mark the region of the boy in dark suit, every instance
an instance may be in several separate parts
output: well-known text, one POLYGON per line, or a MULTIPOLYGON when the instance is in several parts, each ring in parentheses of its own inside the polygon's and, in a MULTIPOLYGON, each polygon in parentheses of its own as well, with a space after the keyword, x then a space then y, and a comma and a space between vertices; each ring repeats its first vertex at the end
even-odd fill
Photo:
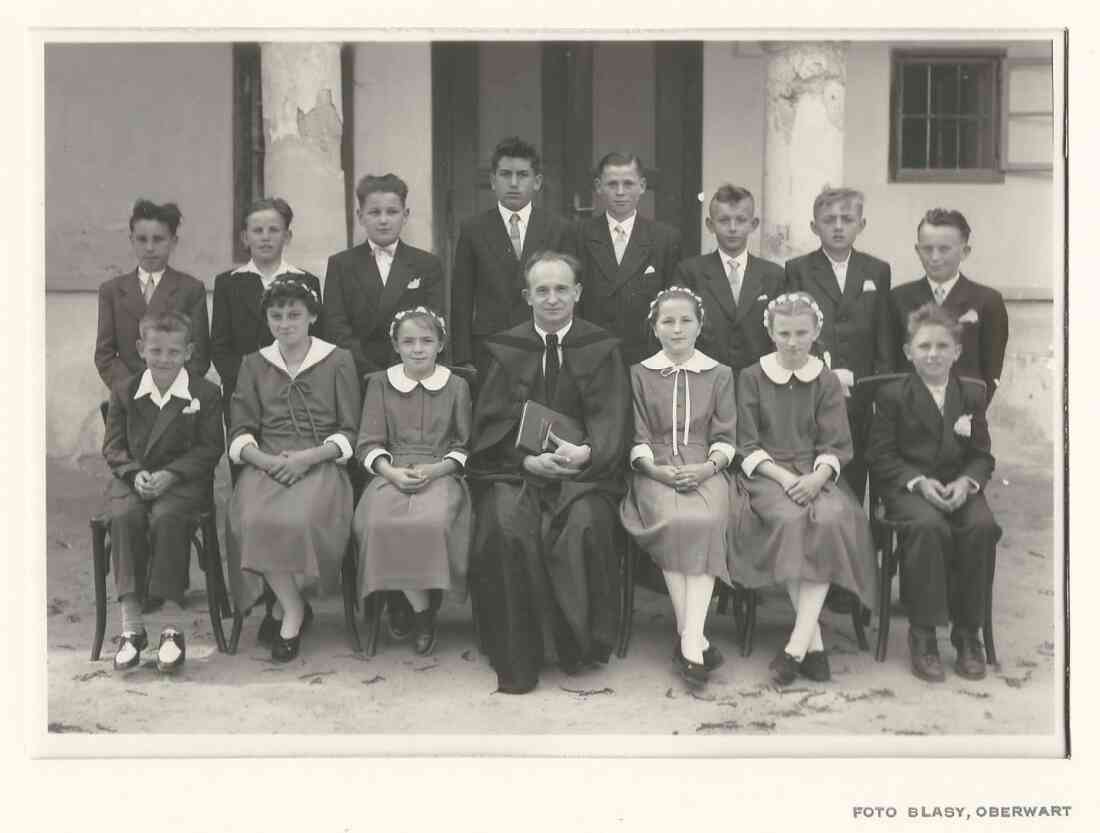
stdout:
POLYGON ((775 349, 763 322, 764 310, 769 302, 785 291, 785 276, 782 266, 749 254, 747 248, 748 238, 759 225, 753 195, 747 189, 726 183, 717 189, 709 204, 706 227, 717 238, 718 251, 688 259, 677 266, 672 283, 690 288, 702 297, 706 313, 698 348, 716 360, 732 368, 736 374, 775 349))
MULTIPOLYGON (((967 279, 958 269, 971 251, 969 243, 971 228, 959 211, 936 208, 927 212, 918 225, 916 251, 925 270, 925 278, 898 286, 892 294, 893 315, 901 333, 910 312, 926 303, 934 302, 944 307, 962 326, 961 342, 962 353, 955 370, 961 375, 982 379, 986 385, 990 402, 999 385, 1008 337, 1008 315, 1002 296, 995 289, 967 279)), ((898 368, 909 366, 904 354, 899 353, 898 368)), ((898 348, 904 350, 899 340, 898 348)))
POLYGON ((360 377, 384 369, 400 362, 389 335, 389 329, 394 313, 421 305, 440 313, 444 302, 443 271, 441 261, 432 253, 407 245, 399 237, 409 214, 407 206, 408 186, 398 176, 388 173, 383 176, 366 175, 357 183, 356 192, 359 206, 357 216, 367 235, 367 241, 330 257, 327 265, 323 307, 325 339, 352 352, 360 377))
MULTIPOLYGON (((178 312, 149 313, 141 319, 136 351, 148 368, 112 386, 103 453, 113 474, 108 491, 109 497, 112 567, 122 614, 122 637, 113 665, 117 671, 135 667, 148 640, 141 614, 146 588, 149 596, 182 603, 190 561, 189 521, 211 498, 213 471, 224 450, 220 392, 214 383, 189 373, 184 366, 194 352, 189 318, 178 312), (148 574, 147 589, 138 578, 148 574)), ((185 661, 184 633, 170 626, 162 630, 156 667, 163 673, 175 672, 185 661)))
POLYGON ((581 222, 578 232, 584 291, 578 305, 579 316, 608 330, 620 338, 622 357, 628 366, 649 357, 658 347, 647 321, 650 303, 659 291, 667 287, 681 255, 680 232, 672 226, 638 216, 637 207, 647 185, 639 157, 612 152, 598 163, 594 187, 604 202, 606 213, 581 222))
POLYGON ((534 205, 531 201, 542 185, 541 161, 536 148, 516 136, 501 140, 491 156, 490 184, 498 200, 497 206, 462 223, 455 253, 451 292, 452 361, 457 364, 473 364, 484 371, 487 361, 483 343, 488 336, 526 321, 531 314, 522 294, 525 287, 523 265, 534 252, 549 250, 577 255, 575 233, 571 224, 534 205))
MULTIPOLYGON (((889 306, 891 272, 889 264, 870 255, 853 249, 854 242, 866 225, 863 194, 849 187, 824 190, 814 201, 811 228, 821 241, 821 249, 787 261, 785 268, 789 290, 807 292, 816 300, 825 317, 817 343, 828 364, 844 385, 848 395, 858 378, 892 371, 894 360, 893 322, 889 306)), ((861 504, 865 492, 867 472, 864 449, 867 422, 871 415, 868 406, 849 408, 849 422, 854 445, 853 459, 841 472, 861 504)))
POLYGON ((98 324, 94 361, 104 383, 109 388, 143 370, 145 366, 136 348, 139 338, 139 322, 148 313, 157 314, 173 310, 187 315, 191 321, 193 347, 186 367, 192 376, 203 377, 209 367, 209 329, 205 286, 196 278, 168 267, 169 259, 178 241, 177 232, 182 216, 174 202, 161 205, 140 198, 134 205, 129 223, 131 244, 139 266, 134 271, 106 280, 99 288, 98 324))
POLYGON ((986 673, 984 652, 976 634, 983 623, 987 590, 986 567, 1001 534, 982 491, 994 468, 987 421, 985 384, 980 380, 954 376, 951 370, 962 349, 959 339, 961 326, 955 317, 942 307, 929 303, 909 314, 905 354, 916 372, 879 389, 868 452, 873 477, 886 499, 889 517, 908 522, 899 539, 904 563, 902 598, 910 620, 909 643, 913 673, 920 679, 936 682, 945 680, 937 646, 936 627, 952 623, 951 641, 957 650, 956 673, 968 679, 982 679, 986 673))

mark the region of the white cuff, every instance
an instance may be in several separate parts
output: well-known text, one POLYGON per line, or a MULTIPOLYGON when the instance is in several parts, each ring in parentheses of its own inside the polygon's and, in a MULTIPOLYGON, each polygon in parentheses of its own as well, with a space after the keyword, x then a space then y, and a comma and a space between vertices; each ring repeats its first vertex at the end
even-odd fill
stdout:
POLYGON ((733 445, 723 442, 712 443, 708 451, 708 456, 715 451, 719 452, 726 458, 726 462, 721 468, 727 467, 733 463, 736 452, 733 445))
POLYGON ((344 463, 353 456, 353 451, 350 443, 344 435, 339 433, 335 433, 325 438, 324 443, 333 443, 340 451, 340 456, 334 461, 340 463, 344 463))
POLYGON ((917 485, 921 480, 925 479, 925 475, 920 475, 913 478, 906 483, 906 488, 910 493, 914 492, 917 485))
POLYGON ((380 456, 386 456, 392 463, 393 457, 384 447, 376 448, 365 455, 363 459, 363 465, 367 472, 373 472, 373 465, 380 456))
POLYGON ((447 453, 442 459, 450 459, 455 461, 463 470, 466 466, 466 463, 468 456, 467 452, 455 450, 447 453))
POLYGON ((742 469, 747 477, 752 477, 754 472, 759 465, 766 461, 770 461, 774 458, 763 449, 758 449, 747 456, 742 463, 742 469))
POLYGON ((838 479, 840 474, 840 466, 838 458, 832 454, 819 454, 814 462, 814 469, 823 464, 830 466, 834 472, 832 477, 835 483, 838 479))
POLYGON ((981 486, 974 478, 964 475, 964 477, 969 484, 970 488, 970 493, 973 494, 980 492, 981 486))
POLYGON ((637 444, 630 450, 629 461, 630 467, 634 468, 636 461, 644 459, 649 460, 651 463, 655 459, 652 450, 648 444, 637 444))
POLYGON ((232 441, 228 450, 228 456, 230 461, 236 464, 242 464, 241 452, 247 447, 251 445, 259 446, 253 435, 245 433, 238 436, 232 441))

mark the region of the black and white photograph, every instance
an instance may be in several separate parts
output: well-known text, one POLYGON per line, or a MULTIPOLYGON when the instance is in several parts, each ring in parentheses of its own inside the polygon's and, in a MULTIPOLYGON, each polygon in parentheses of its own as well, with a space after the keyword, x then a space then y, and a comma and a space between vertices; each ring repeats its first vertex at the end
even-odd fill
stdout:
MULTIPOLYGON (((840 769, 844 758, 892 758, 902 770, 927 758, 1065 761, 1070 754, 1068 648, 1067 33, 1058 29, 757 29, 478 29, 369 30, 343 29, 34 29, 28 37, 37 234, 32 235, 40 370, 43 534, 28 578, 26 667, 38 678, 22 731, 34 757, 135 763, 142 758, 332 756, 477 756, 488 766, 521 758, 714 759, 748 768, 780 756, 840 769)), ((828 805, 837 826, 925 820, 927 830, 965 820, 995 830, 1012 795, 944 794, 937 804, 857 791, 828 805)), ((1040 790, 1022 803, 1051 830, 1069 829, 1070 804, 1040 790)), ((385 819, 391 830, 424 830, 414 819, 385 819)))

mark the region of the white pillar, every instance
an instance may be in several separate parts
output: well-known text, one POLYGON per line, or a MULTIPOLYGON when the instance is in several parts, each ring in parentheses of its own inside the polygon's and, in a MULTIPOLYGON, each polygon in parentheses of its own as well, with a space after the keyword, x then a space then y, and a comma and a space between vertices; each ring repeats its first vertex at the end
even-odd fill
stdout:
POLYGON ((843 184, 844 114, 846 78, 846 48, 845 44, 818 42, 793 42, 766 44, 767 61, 762 252, 765 258, 781 262, 817 248, 820 243, 809 228, 814 197, 826 186, 836 187, 843 184))
POLYGON ((266 195, 284 197, 294 210, 293 237, 286 259, 323 278, 328 256, 347 247, 347 238, 341 146, 343 126, 340 45, 335 43, 264 43, 261 48, 262 99, 266 151, 264 175, 266 195))

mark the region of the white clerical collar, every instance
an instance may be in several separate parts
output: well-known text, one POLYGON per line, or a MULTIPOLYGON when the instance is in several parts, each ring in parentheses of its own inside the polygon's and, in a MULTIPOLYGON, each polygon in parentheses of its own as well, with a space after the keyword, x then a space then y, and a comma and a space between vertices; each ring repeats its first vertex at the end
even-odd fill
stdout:
POLYGON ((816 357, 810 355, 804 365, 796 370, 785 369, 780 363, 777 353, 773 352, 760 359, 760 364, 765 373, 771 381, 777 384, 786 384, 790 379, 792 375, 804 382, 811 382, 819 376, 825 367, 824 362, 816 357))
POLYGON ((372 253, 376 258, 380 250, 388 254, 391 259, 395 258, 396 250, 399 240, 396 240, 392 243, 386 246, 381 246, 376 244, 372 241, 368 240, 372 253))
POLYGON ((717 361, 696 349, 688 359, 678 365, 674 363, 663 350, 646 359, 641 362, 642 366, 652 370, 663 370, 674 367, 687 371, 698 373, 712 369, 718 365, 717 361))
POLYGON ((142 286, 146 284, 148 280, 152 279, 154 287, 158 285, 166 270, 163 269, 159 271, 150 273, 140 267, 138 269, 138 274, 139 280, 142 286))
POLYGON ((329 355, 337 346, 316 337, 311 337, 311 345, 296 374, 291 374, 279 349, 278 341, 260 349, 259 353, 272 364, 285 372, 293 378, 319 362, 329 355))
POLYGON ((608 224, 610 233, 614 236, 614 229, 618 226, 622 228, 627 238, 631 236, 633 226, 637 217, 637 210, 631 216, 623 220, 618 220, 612 217, 610 213, 605 214, 608 224))
POLYGON ((511 209, 498 202, 498 210, 506 226, 510 225, 511 215, 518 214, 521 222, 525 228, 528 224, 532 208, 532 203, 530 202, 520 209, 516 210, 511 209))
POLYGON ((162 396, 154 381, 151 371, 147 368, 143 373, 133 399, 136 400, 147 395, 158 407, 162 408, 172 396, 189 401, 192 397, 189 389, 189 375, 186 368, 181 368, 168 390, 162 396))
POLYGON ((438 365, 431 375, 423 379, 418 380, 410 378, 406 373, 403 364, 397 364, 388 368, 386 372, 390 384, 399 391, 403 393, 409 393, 420 385, 430 391, 437 391, 443 388, 451 377, 451 372, 448 368, 438 365))
POLYGON ((275 277, 285 274, 305 274, 303 270, 283 260, 281 260, 276 271, 268 279, 256 264, 253 258, 248 263, 233 270, 231 274, 248 274, 253 273, 259 275, 265 286, 269 284, 275 277))
POLYGON ((953 277, 941 283, 937 283, 926 276, 926 279, 934 294, 936 289, 941 288, 944 290, 944 297, 946 297, 951 291, 959 279, 960 273, 956 272, 953 277))
MULTIPOLYGON (((558 337, 559 347, 572 326, 573 321, 572 318, 569 322, 555 333, 558 337)), ((536 324, 534 324, 534 329, 545 345, 548 332, 540 327, 536 324)))

